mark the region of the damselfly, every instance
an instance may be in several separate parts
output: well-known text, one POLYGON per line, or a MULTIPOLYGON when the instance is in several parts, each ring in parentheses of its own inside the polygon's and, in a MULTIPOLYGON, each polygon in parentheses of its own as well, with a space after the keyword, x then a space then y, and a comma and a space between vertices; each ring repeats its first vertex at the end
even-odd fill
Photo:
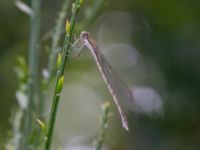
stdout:
MULTIPOLYGON (((123 127, 127 130, 129 130, 127 118, 123 109, 122 108, 122 101, 126 101, 124 100, 131 102, 133 101, 133 97, 131 91, 130 93, 129 89, 123 81, 113 70, 102 54, 99 50, 96 42, 95 41, 88 32, 83 31, 80 35, 80 38, 74 43, 76 44, 78 43, 82 45, 79 47, 83 48, 85 46, 89 49, 92 54, 93 57, 104 80, 109 90, 116 105, 120 115, 123 127)), ((81 50, 79 53, 80 54, 81 50)))

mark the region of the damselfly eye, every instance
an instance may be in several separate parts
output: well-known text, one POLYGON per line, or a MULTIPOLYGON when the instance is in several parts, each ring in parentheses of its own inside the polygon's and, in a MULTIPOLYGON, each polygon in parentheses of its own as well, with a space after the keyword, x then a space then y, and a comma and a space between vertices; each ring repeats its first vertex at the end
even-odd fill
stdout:
POLYGON ((88 38, 89 34, 88 32, 84 31, 82 31, 80 37, 83 38, 88 38))

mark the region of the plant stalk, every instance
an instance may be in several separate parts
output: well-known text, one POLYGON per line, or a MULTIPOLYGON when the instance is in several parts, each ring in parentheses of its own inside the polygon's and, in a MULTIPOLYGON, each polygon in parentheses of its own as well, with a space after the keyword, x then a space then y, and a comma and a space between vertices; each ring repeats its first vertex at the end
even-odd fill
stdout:
POLYGON ((50 52, 48 60, 47 68, 49 75, 47 78, 44 78, 42 93, 40 102, 39 107, 39 116, 42 116, 43 112, 44 104, 46 97, 48 88, 50 84, 54 74, 55 70, 56 57, 58 52, 57 53, 59 43, 61 36, 62 31, 64 22, 67 14, 67 12, 70 2, 69 0, 64 0, 61 10, 59 14, 58 19, 56 23, 55 31, 54 35, 52 39, 52 43, 50 52))
POLYGON ((101 150, 102 148, 105 137, 106 130, 108 127, 108 123, 110 116, 111 118, 112 113, 110 111, 110 103, 108 102, 106 102, 102 105, 103 113, 101 117, 101 126, 98 134, 97 137, 94 142, 95 148, 97 150, 101 150))
POLYGON ((34 107, 35 104, 38 96, 38 89, 39 69, 39 60, 40 50, 39 46, 40 34, 40 20, 41 4, 41 0, 32 0, 31 3, 31 5, 33 12, 30 16, 30 37, 29 56, 29 67, 28 92, 28 107, 25 112, 24 127, 24 135, 23 140, 24 138, 23 145, 22 143, 23 150, 29 150, 29 141, 31 136, 32 130, 33 119, 32 114, 33 113, 35 108, 34 107))
POLYGON ((51 109, 51 113, 48 126, 47 137, 45 145, 44 150, 50 150, 51 147, 52 137, 54 129, 56 117, 58 106, 60 98, 60 90, 58 91, 57 89, 60 78, 64 75, 64 71, 66 63, 67 62, 69 57, 68 58, 70 51, 70 43, 72 36, 72 35, 74 28, 75 20, 79 10, 80 6, 80 0, 76 0, 75 3, 75 7, 73 12, 72 15, 70 22, 70 32, 66 34, 66 35, 63 48, 62 51, 62 61, 60 69, 59 67, 58 70, 56 80, 56 86, 54 92, 53 100, 51 109))

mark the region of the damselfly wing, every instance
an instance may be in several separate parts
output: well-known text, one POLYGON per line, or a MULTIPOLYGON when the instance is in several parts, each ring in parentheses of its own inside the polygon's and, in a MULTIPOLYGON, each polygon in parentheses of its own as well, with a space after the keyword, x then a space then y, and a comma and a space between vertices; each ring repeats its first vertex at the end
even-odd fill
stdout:
POLYGON ((116 105, 120 115, 123 127, 127 130, 129 130, 127 118, 123 109, 122 106, 123 101, 127 101, 132 104, 133 98, 132 94, 126 84, 114 71, 109 64, 105 58, 99 50, 96 42, 95 41, 88 32, 83 31, 80 36, 80 40, 84 47, 85 45, 90 51, 91 52, 94 59, 103 78, 116 105))

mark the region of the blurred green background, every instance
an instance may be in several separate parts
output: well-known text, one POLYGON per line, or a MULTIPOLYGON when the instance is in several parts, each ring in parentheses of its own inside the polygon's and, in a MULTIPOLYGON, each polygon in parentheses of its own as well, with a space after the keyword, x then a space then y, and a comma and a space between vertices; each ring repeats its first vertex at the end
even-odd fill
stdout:
MULTIPOLYGON (((162 98, 163 106, 163 112, 162 116, 153 116, 149 117, 144 114, 130 113, 131 133, 126 133, 121 129, 119 118, 114 124, 120 124, 109 132, 108 133, 110 144, 113 149, 136 149, 140 150, 151 149, 196 150, 200 149, 200 90, 200 4, 200 0, 106 0, 96 18, 87 29, 101 42, 102 48, 114 43, 123 43, 133 46, 135 51, 142 57, 143 64, 130 73, 125 71, 127 73, 129 85, 135 84, 154 88, 162 98), (134 72, 134 80, 130 79, 134 72)), ((86 56, 91 54, 87 52, 78 60, 72 60, 69 65, 67 82, 69 86, 65 85, 65 89, 62 100, 63 102, 67 96, 74 100, 76 99, 70 94, 76 91, 82 93, 82 99, 74 104, 70 103, 65 108, 64 101, 60 113, 65 115, 59 115, 55 141, 60 145, 70 137, 81 135, 87 132, 89 137, 93 135, 98 127, 98 122, 97 117, 100 112, 100 102, 94 102, 95 96, 86 94, 101 90, 100 94, 99 100, 107 99, 111 99, 95 68, 92 58, 86 56), (86 117, 95 111, 97 111, 91 118, 96 118, 94 125, 97 128, 90 128, 92 120, 80 118, 72 117, 72 113, 77 113, 77 108, 80 114, 87 110, 86 117), (76 125, 66 125, 69 120, 64 124, 67 115, 73 123, 74 119, 79 121, 75 121, 76 125), (88 121, 88 128, 79 124, 81 119, 88 121), (85 87, 80 87, 84 84, 89 84, 89 90, 85 87), (93 71, 96 77, 92 77, 89 71, 93 71), (77 131, 77 134, 72 133, 73 129, 77 131), (91 98, 91 101, 84 100, 91 98), (69 137, 64 136, 65 132, 69 137), (90 90, 91 87, 96 90, 90 90), (93 109, 90 107, 97 107, 93 109)), ((0 114, 0 145, 5 142, 11 126, 9 121, 13 111, 18 106, 15 97, 15 92, 18 83, 15 75, 13 69, 16 64, 16 55, 24 55, 27 59, 27 54, 29 38, 29 20, 26 14, 16 8, 13 0, 0 0, 0 93, 1 97, 0 114)), ((61 7, 62 0, 47 0, 43 1, 42 12, 42 34, 44 34, 54 26, 57 15, 61 7)), ((79 20, 84 20, 83 16, 92 1, 85 0, 81 10, 79 20)), ((46 53, 42 50, 41 66, 45 65, 46 53)), ((110 57, 115 56, 112 52, 110 57)), ((119 60, 115 63, 117 67, 119 60)), ((130 70, 128 67, 123 70, 130 70)))

